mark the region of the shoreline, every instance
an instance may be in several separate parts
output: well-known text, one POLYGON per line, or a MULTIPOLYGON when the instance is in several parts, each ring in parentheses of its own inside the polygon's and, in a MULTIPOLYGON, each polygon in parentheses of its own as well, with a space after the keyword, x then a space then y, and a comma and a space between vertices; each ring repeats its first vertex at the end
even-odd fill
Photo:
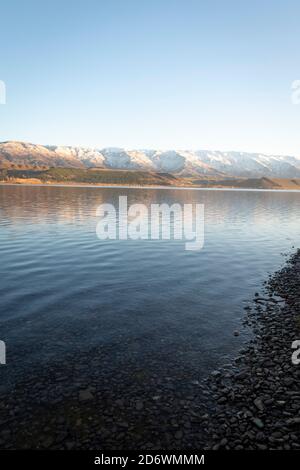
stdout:
POLYGON ((300 365, 292 364, 292 343, 300 338, 300 248, 287 261, 282 269, 269 276, 262 294, 256 293, 251 306, 245 307, 247 314, 245 322, 251 329, 254 336, 240 352, 232 366, 214 371, 208 380, 208 386, 214 391, 215 397, 214 413, 210 417, 207 429, 210 439, 207 449, 264 450, 300 450, 300 365))
POLYGON ((44 371, 42 375, 34 371, 9 394, 1 393, 2 423, 6 423, 7 428, 0 431, 0 449, 91 449, 124 450, 134 447, 142 450, 217 449, 253 450, 286 449, 300 449, 300 367, 292 364, 292 341, 300 339, 299 309, 300 305, 300 249, 287 260, 282 269, 269 276, 262 289, 246 307, 240 306, 246 311, 245 322, 253 334, 234 361, 215 370, 202 382, 190 369, 182 376, 175 371, 169 372, 167 363, 164 370, 154 370, 135 371, 125 362, 122 368, 122 347, 117 354, 116 364, 107 363, 108 358, 96 349, 91 350, 88 357, 74 362, 73 356, 60 363, 49 363, 50 372, 44 371), (86 364, 93 364, 92 377, 86 364))
POLYGON ((0 186, 7 186, 30 187, 52 187, 75 188, 109 189, 114 189, 112 188, 121 189, 151 189, 155 190, 159 189, 174 190, 182 190, 205 191, 232 191, 255 192, 279 192, 300 193, 300 189, 293 189, 283 188, 277 189, 249 188, 227 187, 203 187, 187 186, 147 185, 131 185, 109 184, 98 184, 76 183, 61 183, 57 182, 53 183, 20 183, 0 182, 0 186))

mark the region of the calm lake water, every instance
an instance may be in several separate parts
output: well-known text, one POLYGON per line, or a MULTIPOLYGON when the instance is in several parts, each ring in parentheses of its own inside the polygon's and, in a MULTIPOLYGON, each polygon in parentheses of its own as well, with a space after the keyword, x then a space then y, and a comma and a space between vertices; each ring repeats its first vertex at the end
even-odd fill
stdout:
POLYGON ((2 387, 13 386, 30 372, 52 366, 65 360, 76 362, 85 358, 88 367, 94 351, 101 350, 111 366, 132 369, 155 369, 157 373, 172 375, 178 370, 191 370, 196 377, 200 378, 235 354, 248 334, 242 328, 243 308, 253 297, 269 274, 282 265, 285 259, 282 253, 291 253, 293 246, 299 247, 300 192, 233 191, 99 188, 0 186, 0 300, 0 339, 7 343, 7 367, 0 367, 2 387), (128 195, 128 203, 201 203, 205 205, 205 244, 201 251, 186 251, 181 240, 141 240, 98 240, 95 230, 99 219, 96 215, 96 207, 103 202, 117 204, 119 195, 128 195), (235 330, 242 332, 238 338, 232 334, 235 330))

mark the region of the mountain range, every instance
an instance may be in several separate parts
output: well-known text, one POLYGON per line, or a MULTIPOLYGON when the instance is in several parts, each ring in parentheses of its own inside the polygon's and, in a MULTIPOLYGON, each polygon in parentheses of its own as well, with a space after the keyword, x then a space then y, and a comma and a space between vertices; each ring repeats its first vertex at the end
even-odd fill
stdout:
POLYGON ((197 151, 183 150, 127 150, 120 148, 106 148, 102 149, 64 146, 40 145, 22 142, 9 141, 0 143, 0 168, 19 168, 23 169, 36 168, 42 169, 55 167, 68 168, 90 168, 113 169, 152 171, 172 174, 183 177, 203 176, 208 177, 214 176, 219 177, 245 177, 252 178, 263 177, 286 178, 300 178, 300 157, 269 155, 257 153, 211 151, 201 150, 197 151))

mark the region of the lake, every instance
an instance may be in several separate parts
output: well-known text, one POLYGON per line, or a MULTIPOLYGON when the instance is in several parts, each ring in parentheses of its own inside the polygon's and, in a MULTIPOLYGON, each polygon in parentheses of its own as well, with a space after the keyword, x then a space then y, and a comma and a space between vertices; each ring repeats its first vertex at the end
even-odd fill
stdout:
MULTIPOLYGON (((0 190, 0 247, 1 253, 0 276, 0 339, 5 341, 7 350, 7 366, 0 366, 2 390, 16 387, 30 376, 37 378, 57 367, 81 366, 81 373, 92 374, 100 369, 104 380, 119 372, 133 381, 139 371, 149 376, 176 377, 190 376, 200 380, 215 368, 232 358, 250 333, 242 326, 245 307, 270 273, 279 268, 285 261, 284 255, 299 246, 300 192, 107 188, 83 187, 1 186, 0 190), (148 206, 153 203, 202 203, 205 208, 205 242, 201 251, 186 251, 182 240, 99 240, 96 235, 96 208, 103 203, 117 204, 119 195, 127 195, 129 204, 142 203, 148 206), (93 361, 99 353, 102 361, 93 361)), ((76 387, 76 373, 68 386, 76 387)))

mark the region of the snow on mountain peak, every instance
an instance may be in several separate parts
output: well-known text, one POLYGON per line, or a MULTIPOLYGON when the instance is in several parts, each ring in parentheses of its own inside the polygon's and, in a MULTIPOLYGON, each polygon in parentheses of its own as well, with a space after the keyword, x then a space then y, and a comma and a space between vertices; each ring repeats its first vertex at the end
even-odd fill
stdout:
POLYGON ((210 151, 204 150, 193 151, 189 150, 160 150, 150 149, 136 150, 113 147, 104 149, 64 146, 46 146, 20 142, 1 142, 0 147, 0 167, 8 167, 12 165, 27 166, 54 166, 90 168, 94 167, 166 172, 185 176, 202 175, 258 177, 269 176, 287 178, 300 177, 300 157, 272 155, 267 155, 259 153, 210 151))

